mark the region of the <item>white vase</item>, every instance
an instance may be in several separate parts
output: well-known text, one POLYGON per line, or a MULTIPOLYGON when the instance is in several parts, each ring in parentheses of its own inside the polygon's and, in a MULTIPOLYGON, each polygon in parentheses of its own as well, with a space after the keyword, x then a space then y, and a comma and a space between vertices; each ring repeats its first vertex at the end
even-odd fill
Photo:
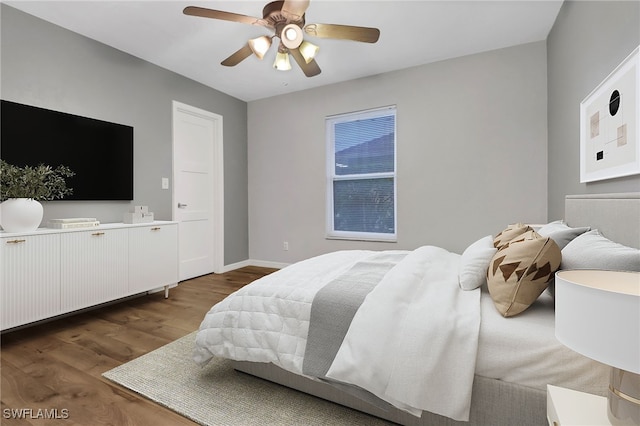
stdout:
POLYGON ((6 200, 0 204, 1 213, 0 218, 3 229, 7 232, 22 232, 36 230, 39 226, 43 217, 43 208, 41 203, 35 200, 28 198, 17 198, 6 200))

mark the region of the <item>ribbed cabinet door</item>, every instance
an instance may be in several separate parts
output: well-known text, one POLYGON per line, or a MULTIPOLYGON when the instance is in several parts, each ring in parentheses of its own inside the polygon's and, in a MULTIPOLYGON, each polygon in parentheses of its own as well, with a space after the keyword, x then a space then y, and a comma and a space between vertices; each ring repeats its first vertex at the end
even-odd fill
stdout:
POLYGON ((1 303, 0 307, 1 329, 6 329, 46 318, 60 313, 60 265, 59 234, 0 238, 0 291, 1 303))
POLYGON ((178 279, 178 224, 165 225, 134 228, 130 229, 130 293, 138 293, 177 283, 178 279))
POLYGON ((63 311, 68 312, 123 297, 128 295, 128 229, 113 229, 108 230, 65 233, 61 235, 61 302, 63 311))

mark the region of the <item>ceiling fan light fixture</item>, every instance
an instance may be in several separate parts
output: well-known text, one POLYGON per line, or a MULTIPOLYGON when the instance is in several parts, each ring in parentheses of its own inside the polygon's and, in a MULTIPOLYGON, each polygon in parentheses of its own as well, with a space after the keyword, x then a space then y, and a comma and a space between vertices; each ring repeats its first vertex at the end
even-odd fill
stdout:
POLYGON ((376 43, 380 36, 380 30, 376 28, 334 24, 306 24, 306 12, 311 0, 279 0, 269 2, 263 9, 263 17, 259 18, 236 13, 194 6, 189 6, 183 9, 183 14, 264 27, 272 31, 272 36, 263 36, 252 39, 247 42, 238 50, 220 63, 224 66, 235 66, 253 54, 262 60, 267 54, 275 36, 279 39, 277 54, 273 67, 279 70, 291 70, 289 53, 306 77, 312 77, 321 73, 321 69, 316 62, 315 57, 319 51, 319 47, 303 40, 303 33, 315 37, 372 43, 376 43))
POLYGON ((313 44, 307 41, 303 41, 299 46, 299 50, 305 61, 308 65, 314 58, 319 50, 319 46, 313 44))
POLYGON ((282 42, 286 47, 290 49, 294 49, 299 47, 303 40, 303 34, 302 30, 298 25, 294 24, 289 24, 282 28, 281 33, 281 38, 282 42))
POLYGON ((290 61, 289 58, 289 54, 285 52, 278 51, 276 58, 274 62, 273 67, 281 71, 286 71, 291 69, 290 61))
POLYGON ((270 37, 266 36, 263 36, 248 40, 248 43, 252 51, 258 58, 262 60, 270 47, 272 42, 270 37))

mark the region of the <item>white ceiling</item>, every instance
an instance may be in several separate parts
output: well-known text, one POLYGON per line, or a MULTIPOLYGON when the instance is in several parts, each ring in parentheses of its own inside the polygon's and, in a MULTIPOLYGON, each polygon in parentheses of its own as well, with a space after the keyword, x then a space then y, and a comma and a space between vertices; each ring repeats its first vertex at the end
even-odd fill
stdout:
POLYGON ((546 39, 562 4, 562 0, 441 1, 423 0, 396 1, 362 0, 352 1, 312 0, 306 14, 306 23, 328 23, 374 27, 381 30, 380 40, 375 44, 305 37, 321 47, 316 60, 322 70, 321 74, 307 79, 293 60, 291 71, 277 71, 272 66, 276 50, 274 44, 262 62, 253 55, 234 67, 223 67, 220 62, 244 45, 249 38, 270 34, 267 28, 185 15, 181 12, 186 6, 191 5, 232 12, 262 18, 262 9, 268 1, 163 1, 153 0, 131 1, 92 1, 2 1, 11 6, 170 70, 245 101, 250 101, 465 55, 546 39))

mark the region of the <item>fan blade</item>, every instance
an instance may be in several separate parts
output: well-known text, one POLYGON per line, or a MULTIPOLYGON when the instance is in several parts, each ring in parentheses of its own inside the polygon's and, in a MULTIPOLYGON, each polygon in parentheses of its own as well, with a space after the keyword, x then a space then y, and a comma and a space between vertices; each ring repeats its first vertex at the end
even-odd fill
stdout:
POLYGON ((210 9, 193 6, 188 6, 182 12, 187 15, 203 17, 241 23, 252 25, 269 26, 268 22, 262 19, 234 13, 210 9))
POLYGON ((296 49, 289 49, 289 51, 298 65, 299 65, 303 72, 307 77, 312 77, 316 75, 320 74, 321 70, 318 65, 314 58, 307 64, 304 58, 297 47, 296 49))
POLYGON ((221 63, 222 65, 231 67, 236 65, 245 59, 253 54, 253 52, 250 47, 248 43, 247 44, 231 55, 223 61, 221 63))
POLYGON ((301 21, 309 5, 310 0, 284 0, 284 3, 282 7, 281 12, 286 18, 292 21, 301 21))
POLYGON ((370 43, 374 43, 378 41, 381 32, 376 28, 342 25, 330 24, 309 24, 304 27, 305 32, 310 35, 322 38, 343 39, 370 43))

